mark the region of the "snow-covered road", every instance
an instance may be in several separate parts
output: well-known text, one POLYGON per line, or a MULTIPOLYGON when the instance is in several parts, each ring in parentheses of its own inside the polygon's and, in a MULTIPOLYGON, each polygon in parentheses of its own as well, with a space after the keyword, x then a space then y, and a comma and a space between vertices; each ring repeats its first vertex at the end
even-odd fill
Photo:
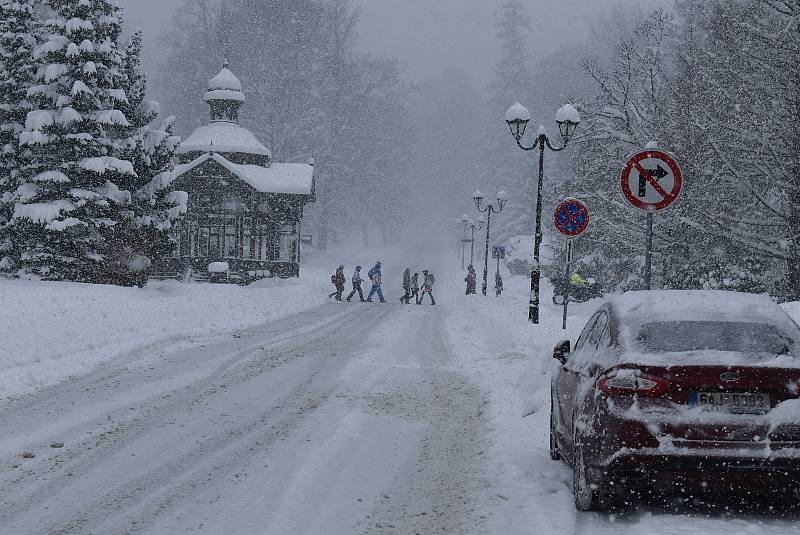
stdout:
MULTIPOLYGON (((509 279, 503 299, 464 296, 459 278, 443 275, 437 291, 438 306, 402 306, 390 294, 387 305, 330 303, 243 330, 219 334, 191 348, 184 342, 122 354, 88 374, 0 404, 0 535, 51 534, 167 534, 182 533, 279 534, 422 533, 583 534, 787 533, 800 518, 797 514, 733 513, 722 507, 703 508, 643 506, 622 514, 604 515, 576 512, 572 503, 569 468, 547 457, 548 381, 554 365, 549 353, 555 340, 562 338, 559 309, 547 304, 538 328, 526 324, 526 279, 509 279)), ((569 335, 574 339, 595 302, 571 308, 569 335)))
POLYGON ((478 388, 451 367, 453 358, 445 336, 443 307, 328 305, 216 341, 199 348, 116 361, 85 378, 71 381, 0 406, 0 463, 0 533, 42 533, 344 533, 359 532, 422 533, 469 532, 477 529, 482 491, 487 488, 483 459, 486 454, 485 399, 478 388), (35 454, 35 458, 20 458, 25 451, 35 454))

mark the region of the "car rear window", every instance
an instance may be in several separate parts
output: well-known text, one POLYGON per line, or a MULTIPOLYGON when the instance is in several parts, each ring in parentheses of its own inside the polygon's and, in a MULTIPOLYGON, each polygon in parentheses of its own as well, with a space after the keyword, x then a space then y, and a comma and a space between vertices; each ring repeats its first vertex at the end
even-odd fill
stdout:
POLYGON ((791 355, 794 349, 795 341, 774 325, 759 323, 714 321, 666 321, 645 324, 639 328, 635 341, 643 350, 654 353, 667 352, 690 352, 706 350, 711 351, 732 352, 756 355, 791 355))

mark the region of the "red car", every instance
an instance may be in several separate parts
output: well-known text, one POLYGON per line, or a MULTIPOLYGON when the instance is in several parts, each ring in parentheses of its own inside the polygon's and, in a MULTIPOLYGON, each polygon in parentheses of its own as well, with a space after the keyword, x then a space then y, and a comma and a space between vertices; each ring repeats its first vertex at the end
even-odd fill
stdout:
POLYGON ((572 466, 575 503, 578 510, 601 510, 631 494, 645 496, 649 493, 781 493, 797 498, 800 477, 800 327, 767 296, 718 291, 650 291, 632 292, 609 298, 591 317, 573 347, 567 339, 556 346, 553 355, 561 364, 551 383, 550 457, 564 460, 572 466))

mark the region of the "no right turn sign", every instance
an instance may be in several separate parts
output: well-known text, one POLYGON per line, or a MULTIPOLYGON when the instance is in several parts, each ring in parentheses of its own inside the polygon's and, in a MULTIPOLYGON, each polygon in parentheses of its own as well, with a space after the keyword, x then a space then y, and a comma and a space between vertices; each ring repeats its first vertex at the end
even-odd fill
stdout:
POLYGON ((659 150, 652 149, 641 151, 631 157, 622 171, 620 179, 621 192, 630 205, 638 209, 651 213, 658 212, 667 208, 679 197, 682 187, 682 173, 675 159, 667 153, 659 150))

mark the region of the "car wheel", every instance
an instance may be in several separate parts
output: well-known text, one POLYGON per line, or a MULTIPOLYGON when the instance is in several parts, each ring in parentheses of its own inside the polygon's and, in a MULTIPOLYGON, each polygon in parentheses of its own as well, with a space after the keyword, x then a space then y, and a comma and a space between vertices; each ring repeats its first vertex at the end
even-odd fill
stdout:
POLYGON ((562 458, 558 447, 557 436, 555 430, 555 426, 554 403, 551 394, 550 428, 549 437, 549 450, 551 459, 557 461, 562 458))
POLYGON ((573 483, 573 491, 576 510, 585 511, 602 511, 609 508, 609 504, 604 483, 592 484, 588 481, 586 473, 586 463, 584 456, 583 448, 577 436, 574 440, 573 483))

